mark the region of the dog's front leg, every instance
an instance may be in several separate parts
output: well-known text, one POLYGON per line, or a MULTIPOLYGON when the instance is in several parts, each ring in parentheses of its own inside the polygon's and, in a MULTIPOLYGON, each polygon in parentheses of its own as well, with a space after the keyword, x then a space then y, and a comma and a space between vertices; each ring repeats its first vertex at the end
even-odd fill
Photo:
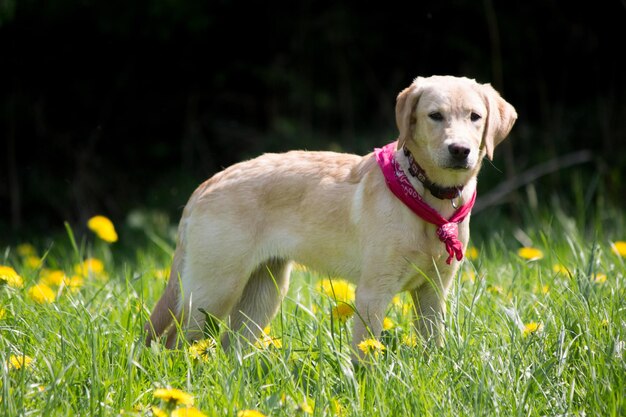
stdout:
POLYGON ((366 353, 360 350, 358 346, 362 341, 372 338, 378 339, 381 333, 386 309, 394 294, 366 284, 362 284, 357 287, 356 294, 356 311, 353 328, 353 362, 357 362, 365 357, 366 353))
POLYGON ((440 347, 443 343, 443 324, 446 311, 446 306, 445 302, 452 279, 452 273, 448 279, 448 273, 445 278, 441 277, 435 278, 435 281, 428 281, 416 289, 410 292, 415 308, 414 325, 423 342, 427 343, 432 340, 440 347))

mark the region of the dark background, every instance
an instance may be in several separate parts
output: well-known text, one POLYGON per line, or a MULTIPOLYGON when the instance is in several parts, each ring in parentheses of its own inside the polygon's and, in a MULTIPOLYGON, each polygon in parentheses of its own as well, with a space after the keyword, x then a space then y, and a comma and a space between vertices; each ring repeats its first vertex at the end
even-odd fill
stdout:
MULTIPOLYGON (((295 148, 340 150, 363 153, 395 139, 394 105, 396 95, 418 75, 446 74, 460 75, 491 83, 518 110, 519 118, 509 139, 497 150, 493 164, 486 163, 480 180, 481 193, 535 166, 582 149, 592 151, 591 160, 537 179, 536 189, 540 199, 557 193, 566 200, 572 192, 572 176, 593 185, 590 198, 600 194, 607 203, 622 205, 625 196, 626 140, 626 13, 624 0, 609 0, 580 4, 547 0, 511 1, 379 2, 374 5, 337 1, 278 2, 141 0, 137 1, 3 0, 0 4, 0 70, 3 74, 0 101, 0 240, 9 242, 62 229, 64 220, 80 226, 92 214, 105 214, 120 224, 131 210, 158 208, 177 218, 191 191, 204 179, 229 164, 268 151, 281 151, 295 148)), ((514 204, 495 206, 508 212, 514 204)))

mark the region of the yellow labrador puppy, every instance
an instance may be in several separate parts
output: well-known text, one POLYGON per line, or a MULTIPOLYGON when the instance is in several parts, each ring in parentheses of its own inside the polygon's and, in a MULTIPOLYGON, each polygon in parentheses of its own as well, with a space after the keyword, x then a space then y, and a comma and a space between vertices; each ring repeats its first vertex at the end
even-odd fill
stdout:
POLYGON ((176 320, 190 341, 202 338, 207 314, 226 323, 231 330, 222 339, 222 346, 229 347, 234 335, 253 341, 275 315, 288 287, 292 260, 323 273, 348 279, 357 284, 353 333, 354 357, 361 355, 356 346, 362 340, 380 335, 386 308, 394 295, 402 291, 410 291, 417 312, 416 327, 423 338, 439 341, 446 297, 469 238, 469 213, 475 197, 476 179, 484 156, 492 158, 494 149, 509 133, 517 117, 515 110, 488 84, 480 84, 471 79, 448 76, 433 76, 426 78, 420 77, 398 95, 396 107, 396 120, 399 130, 398 140, 365 156, 328 152, 293 151, 281 154, 267 154, 234 165, 218 173, 198 187, 185 207, 179 227, 179 235, 169 281, 146 326, 147 343, 166 333, 168 346, 175 344, 176 320))

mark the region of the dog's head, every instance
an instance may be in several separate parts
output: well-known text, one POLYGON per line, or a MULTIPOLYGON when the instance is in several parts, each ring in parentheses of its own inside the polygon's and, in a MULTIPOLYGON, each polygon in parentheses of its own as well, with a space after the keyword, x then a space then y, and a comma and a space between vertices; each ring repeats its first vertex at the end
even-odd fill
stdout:
POLYGON ((407 147, 432 181, 442 186, 456 186, 464 184, 472 177, 477 174, 484 156, 492 159, 494 149, 509 133, 517 117, 514 107, 507 102, 488 84, 480 84, 471 79, 448 76, 434 76, 426 78, 418 77, 412 84, 398 95, 396 107, 396 119, 399 130, 398 147, 407 147))

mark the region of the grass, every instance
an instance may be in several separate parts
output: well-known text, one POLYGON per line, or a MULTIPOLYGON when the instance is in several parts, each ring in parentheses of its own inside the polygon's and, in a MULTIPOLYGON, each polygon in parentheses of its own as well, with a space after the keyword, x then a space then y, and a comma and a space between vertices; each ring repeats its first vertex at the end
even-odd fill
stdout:
MULTIPOLYGON (((208 346, 201 356, 187 348, 167 351, 158 345, 144 347, 142 327, 164 287, 172 243, 168 233, 149 231, 150 239, 120 251, 130 233, 121 233, 120 242, 108 244, 89 234, 77 242, 71 234, 28 255, 26 247, 7 247, 0 259, 1 265, 12 266, 23 279, 23 287, 0 285, 0 411, 1 415, 72 416, 159 415, 180 407, 155 395, 160 388, 177 388, 193 396, 195 410, 209 416, 246 416, 245 410, 255 410, 266 416, 556 416, 626 415, 626 259, 612 250, 611 241, 626 240, 622 214, 601 212, 584 224, 557 210, 548 216, 530 212, 522 226, 488 225, 490 238, 476 243, 476 258, 464 262, 449 298, 444 347, 415 347, 410 324, 410 300, 402 294, 389 308, 390 327, 382 337, 386 350, 368 355, 371 365, 355 371, 350 362, 350 322, 330 313, 338 302, 318 289, 320 277, 307 270, 294 271, 290 292, 264 341, 229 354, 208 346), (35 302, 31 288, 46 276, 46 270, 62 270, 68 278, 82 275, 82 281, 52 286, 54 300, 35 302), (542 259, 528 260, 518 256, 519 245, 513 235, 542 252, 542 259), (96 262, 87 270, 75 267, 89 257, 102 261, 102 272, 96 262), (606 219, 616 215, 618 219, 609 230, 606 219)), ((477 221, 477 236, 488 229, 477 221)))

